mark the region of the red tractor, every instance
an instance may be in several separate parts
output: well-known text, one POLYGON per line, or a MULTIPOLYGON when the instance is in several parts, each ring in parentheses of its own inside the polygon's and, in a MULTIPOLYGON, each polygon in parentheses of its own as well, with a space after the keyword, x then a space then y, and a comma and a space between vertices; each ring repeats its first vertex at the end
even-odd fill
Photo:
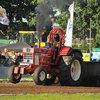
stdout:
POLYGON ((65 47, 64 45, 65 41, 65 34, 62 29, 56 28, 55 28, 50 32, 49 37, 49 42, 48 42, 46 47, 45 48, 41 48, 25 47, 23 49, 23 62, 19 62, 21 63, 18 65, 14 65, 9 68, 8 77, 10 82, 14 83, 18 83, 20 80, 22 76, 22 74, 28 74, 32 75, 32 77, 34 81, 37 85, 41 85, 44 84, 49 85, 55 82, 56 77, 57 75, 62 86, 70 85, 73 86, 78 85, 82 82, 83 76, 83 65, 82 54, 80 50, 78 49, 73 48, 69 47, 65 47))

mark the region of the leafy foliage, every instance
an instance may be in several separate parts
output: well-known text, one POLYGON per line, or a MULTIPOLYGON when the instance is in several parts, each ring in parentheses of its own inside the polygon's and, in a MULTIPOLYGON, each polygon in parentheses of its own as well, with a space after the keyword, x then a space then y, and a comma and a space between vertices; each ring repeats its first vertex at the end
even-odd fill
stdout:
POLYGON ((100 47, 100 34, 96 34, 96 47, 100 47))
MULTIPOLYGON (((35 31, 36 29, 36 24, 35 20, 36 12, 35 13, 36 6, 41 2, 46 0, 16 0, 18 1, 14 0, 1 0, 1 2, 0 6, 1 6, 6 9, 8 20, 9 18, 10 22, 9 26, 7 26, 0 24, 0 28, 7 38, 7 39, 11 39, 9 37, 13 35, 16 36, 17 31, 22 30, 27 31, 25 30, 30 30, 35 31), (23 20, 24 18, 24 22, 23 20)), ((46 39, 46 37, 49 33, 52 28, 51 26, 53 25, 50 25, 50 27, 45 28, 45 33, 47 33, 43 35, 43 40, 46 41, 45 37, 46 39)))
MULTIPOLYGON (((42 1, 47 1, 45 0, 1 0, 1 2, 0 6, 1 6, 6 9, 7 15, 8 19, 9 17, 10 22, 9 26, 7 26, 0 24, 0 30, 2 30, 5 34, 5 36, 9 36, 17 34, 16 33, 16 31, 23 30, 36 30, 36 23, 34 19, 36 15, 35 9, 38 4, 42 1), (23 21, 23 17, 24 19, 26 21, 23 21)), ((100 32, 100 1, 98 0, 85 0, 88 1, 84 3, 76 2, 75 1, 74 14, 74 18, 73 33, 73 38, 80 38, 84 40, 87 37, 89 37, 90 29, 90 17, 91 19, 92 26, 91 27, 92 33, 91 33, 94 40, 93 39, 92 47, 99 47, 100 41, 99 42, 100 32)), ((59 9, 60 14, 57 16, 56 23, 58 23, 63 30, 66 31, 66 28, 70 14, 68 10, 69 4, 66 4, 63 8, 59 9)), ((46 27, 45 30, 46 34, 44 35, 43 36, 43 40, 46 41, 46 37, 49 33, 52 28, 50 23, 50 27, 46 27)), ((77 1, 79 0, 75 0, 77 1)), ((85 45, 84 43, 83 45, 85 45)), ((9 37, 8 38, 9 40, 9 37)))
MULTIPOLYGON (((10 22, 9 26, 7 26, 0 24, 0 28, 5 34, 6 35, 10 36, 10 35, 14 34, 16 31, 23 30, 30 30, 28 29, 32 30, 31 29, 27 24, 28 19, 29 21, 29 15, 31 11, 34 11, 34 6, 29 3, 33 0, 1 0, 1 1, 0 5, 4 8, 6 9, 8 20, 9 18, 10 22), (23 21, 23 17, 24 19, 27 21, 23 21)), ((33 28, 34 30, 34 27, 33 28)))
MULTIPOLYGON (((75 38, 80 38, 84 40, 87 36, 88 38, 90 34, 90 17, 91 19, 91 27, 92 33, 91 33, 94 40, 93 41, 93 46, 91 47, 99 47, 99 43, 100 31, 100 1, 98 0, 99 1, 95 0, 90 0, 85 3, 83 3, 75 2, 74 13, 74 19, 73 30, 74 38, 77 37, 75 38)), ((60 13, 62 13, 57 16, 56 24, 57 23, 58 23, 62 29, 66 31, 67 22, 69 18, 69 14, 68 7, 70 6, 65 6, 67 7, 63 7, 63 9, 60 9, 60 13)), ((83 45, 85 45, 84 43, 83 45)))

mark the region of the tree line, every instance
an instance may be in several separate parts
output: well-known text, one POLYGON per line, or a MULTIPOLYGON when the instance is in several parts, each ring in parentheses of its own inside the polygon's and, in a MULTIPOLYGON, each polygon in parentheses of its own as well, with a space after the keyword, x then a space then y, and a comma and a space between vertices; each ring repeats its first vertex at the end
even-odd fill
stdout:
MULTIPOLYGON (((87 2, 83 3, 75 2, 74 11, 74 15, 73 30, 73 38, 80 38, 81 40, 85 40, 86 37, 88 37, 89 39, 90 35, 90 18, 91 20, 91 36, 93 39, 92 44, 92 48, 98 47, 99 49, 100 45, 100 1, 98 0, 87 0, 87 2)), ((65 32, 66 30, 67 23, 70 15, 70 14, 68 10, 69 5, 64 6, 62 9, 59 10, 60 14, 57 16, 57 20, 56 21, 65 32)), ((82 46, 81 44, 81 48, 86 49, 88 49, 88 44, 87 46, 86 42, 83 42, 82 46)))
MULTIPOLYGON (((45 1, 43 0, 1 0, 0 6, 1 6, 6 9, 7 15, 8 19, 9 17, 10 22, 9 26, 7 26, 0 24, 0 31, 5 34, 6 37, 7 35, 7 39, 11 39, 9 37, 12 35, 16 36, 16 32, 22 30, 31 30, 35 31, 36 29, 36 23, 34 19, 34 18, 36 15, 35 9, 38 4, 42 1, 45 1)), ((90 17, 91 19, 91 36, 93 39, 92 44, 92 48, 96 47, 100 47, 100 13, 100 1, 98 0, 86 0, 86 2, 82 3, 77 0, 76 0, 74 8, 74 16, 73 33, 73 38, 79 38, 85 40, 85 38, 90 36, 90 17)), ((67 23, 70 16, 70 14, 68 10, 68 8, 70 4, 66 4, 60 9, 59 10, 60 14, 56 16, 56 23, 59 24, 62 29, 66 32, 67 23)), ((43 41, 46 41, 46 37, 49 33, 52 28, 52 21, 50 25, 51 26, 49 26, 45 28, 45 32, 44 36, 43 41)), ((87 43, 83 42, 85 43, 84 45, 87 43)), ((85 47, 84 48, 85 50, 85 47)))

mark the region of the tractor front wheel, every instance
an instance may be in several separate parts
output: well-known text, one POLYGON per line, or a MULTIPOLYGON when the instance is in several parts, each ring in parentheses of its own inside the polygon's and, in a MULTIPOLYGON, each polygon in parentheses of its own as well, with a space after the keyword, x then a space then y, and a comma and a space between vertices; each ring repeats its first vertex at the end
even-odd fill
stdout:
POLYGON ((14 69, 16 66, 17 65, 13 65, 9 68, 8 75, 9 81, 13 83, 18 83, 21 79, 22 75, 20 74, 14 74, 14 69))
POLYGON ((34 81, 37 85, 41 85, 45 83, 47 78, 47 72, 45 68, 43 67, 37 67, 34 72, 33 76, 32 76, 34 81))

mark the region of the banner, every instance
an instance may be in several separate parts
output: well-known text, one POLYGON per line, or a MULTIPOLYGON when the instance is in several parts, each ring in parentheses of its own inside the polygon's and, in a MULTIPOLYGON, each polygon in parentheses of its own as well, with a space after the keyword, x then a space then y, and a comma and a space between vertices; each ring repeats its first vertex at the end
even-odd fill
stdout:
POLYGON ((9 20, 6 15, 6 10, 0 6, 0 23, 4 25, 9 25, 9 20))
POLYGON ((74 11, 74 3, 70 5, 69 8, 70 13, 70 17, 68 21, 66 32, 66 37, 65 46, 72 47, 72 41, 73 27, 73 21, 74 13, 73 15, 74 11))

